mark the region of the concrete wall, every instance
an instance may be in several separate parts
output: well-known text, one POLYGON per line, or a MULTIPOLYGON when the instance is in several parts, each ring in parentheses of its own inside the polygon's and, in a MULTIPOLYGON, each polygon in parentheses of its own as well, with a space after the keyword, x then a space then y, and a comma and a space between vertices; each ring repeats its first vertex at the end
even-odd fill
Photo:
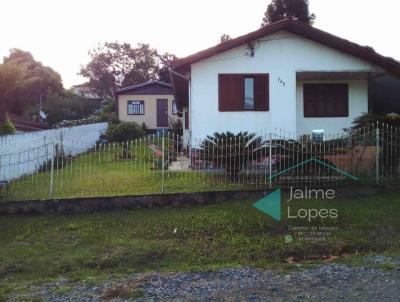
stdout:
MULTIPOLYGON (((191 113, 192 137, 201 138, 218 131, 272 131, 277 128, 296 133, 298 129, 308 130, 311 126, 302 120, 297 121, 298 112, 296 73, 304 71, 335 71, 339 72, 352 71, 358 71, 362 72, 378 70, 378 68, 367 62, 295 35, 285 32, 278 32, 256 42, 253 57, 249 55, 249 49, 244 45, 198 62, 191 66, 191 113), (218 112, 218 73, 270 73, 270 112, 218 112)), ((351 97, 356 94, 357 100, 350 100, 351 104, 360 104, 351 109, 351 116, 346 120, 339 120, 329 124, 329 130, 336 132, 349 124, 352 118, 364 112, 367 105, 367 85, 359 84, 356 93, 351 93, 351 97)), ((313 127, 321 121, 313 121, 313 127)))
POLYGON ((76 155, 85 152, 93 147, 108 127, 107 123, 92 124, 40 131, 11 135, 0 137, 0 181, 9 181, 36 172, 43 163, 51 159, 53 152, 53 146, 56 144, 64 146, 64 150, 66 154, 76 155))
POLYGON ((351 127, 354 120, 357 117, 362 113, 368 112, 368 85, 367 80, 339 80, 335 81, 329 81, 329 83, 347 83, 349 88, 349 117, 332 117, 316 118, 304 117, 303 86, 304 83, 328 83, 326 81, 298 81, 296 87, 297 127, 297 135, 310 134, 312 130, 319 129, 323 129, 328 134, 336 134, 342 131, 343 128, 351 127))
POLYGON ((126 122, 135 122, 142 126, 144 122, 149 129, 157 129, 157 99, 168 99, 168 119, 176 119, 177 115, 172 115, 172 102, 174 99, 174 95, 119 95, 118 98, 119 105, 118 106, 118 115, 120 120, 126 122), (127 101, 144 101, 145 107, 145 115, 127 115, 127 101))

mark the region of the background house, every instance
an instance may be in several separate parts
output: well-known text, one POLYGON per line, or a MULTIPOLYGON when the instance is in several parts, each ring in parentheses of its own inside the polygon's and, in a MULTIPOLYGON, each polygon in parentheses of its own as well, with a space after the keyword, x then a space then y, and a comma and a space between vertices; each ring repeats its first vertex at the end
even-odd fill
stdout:
POLYGON ((141 84, 123 88, 116 91, 117 113, 120 121, 129 122, 135 122, 140 125, 145 124, 150 129, 165 129, 169 127, 169 121, 174 120, 178 118, 176 105, 174 99, 172 85, 159 81, 154 80, 141 84))
POLYGON ((89 83, 85 83, 81 84, 72 86, 72 91, 74 94, 84 98, 91 99, 102 100, 102 98, 98 95, 93 87, 91 87, 89 83))
POLYGON ((269 25, 250 33, 173 62, 171 74, 178 106, 185 112, 185 135, 194 138, 202 138, 215 132, 231 131, 236 133, 240 131, 268 131, 273 132, 278 129, 297 136, 310 133, 316 129, 322 129, 327 133, 336 133, 352 125, 353 119, 370 110, 369 85, 370 80, 382 74, 389 73, 400 76, 400 63, 392 59, 381 56, 369 47, 364 47, 322 31, 293 19, 286 19, 269 25))

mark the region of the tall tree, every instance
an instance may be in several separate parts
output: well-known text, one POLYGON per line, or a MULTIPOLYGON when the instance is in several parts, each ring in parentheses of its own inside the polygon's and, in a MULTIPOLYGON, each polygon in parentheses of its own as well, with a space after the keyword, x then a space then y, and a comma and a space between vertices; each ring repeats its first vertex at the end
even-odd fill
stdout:
POLYGON ((108 42, 88 52, 92 60, 81 68, 80 74, 89 79, 89 82, 99 95, 104 98, 111 98, 115 90, 121 87, 138 84, 150 80, 157 79, 168 82, 169 81, 168 68, 169 61, 176 59, 174 55, 167 53, 163 54, 159 54, 156 49, 152 48, 147 44, 139 44, 133 49, 129 43, 108 42))
POLYGON ((167 52, 162 55, 159 55, 159 63, 157 71, 158 77, 159 80, 164 82, 168 83, 170 82, 169 71, 169 66, 171 62, 177 59, 177 56, 174 55, 167 52))
POLYGON ((61 80, 61 76, 51 68, 43 65, 43 64, 35 60, 30 53, 19 49, 11 49, 10 55, 4 58, 3 65, 18 67, 19 71, 20 84, 11 94, 10 92, 5 100, 9 111, 19 114, 23 113, 26 109, 39 102, 41 95, 46 95, 52 93, 63 93, 63 86, 61 80))
POLYGON ((292 17, 296 18, 300 21, 310 25, 312 25, 316 17, 315 14, 310 14, 309 9, 309 0, 272 0, 272 2, 268 5, 267 10, 264 15, 261 26, 263 26, 283 19, 288 17, 292 17))
POLYGON ((22 76, 22 72, 20 67, 14 64, 10 63, 4 63, 0 65, 0 124, 3 124, 7 120, 8 114, 8 108, 7 101, 10 97, 19 87, 21 83, 22 76))

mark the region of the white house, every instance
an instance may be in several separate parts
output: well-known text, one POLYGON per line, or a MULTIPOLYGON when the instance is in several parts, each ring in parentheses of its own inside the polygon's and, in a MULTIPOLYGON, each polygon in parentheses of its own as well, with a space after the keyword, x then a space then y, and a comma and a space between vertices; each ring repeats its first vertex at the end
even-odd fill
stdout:
POLYGON ((71 88, 73 93, 78 96, 89 99, 94 99, 101 100, 101 98, 96 92, 94 88, 92 88, 88 82, 72 86, 72 88, 71 88))
POLYGON ((336 133, 351 125, 354 118, 370 110, 369 97, 369 81, 373 78, 389 73, 400 77, 400 63, 392 59, 379 55, 371 47, 364 47, 322 31, 293 19, 285 19, 250 33, 172 62, 170 72, 178 108, 184 112, 185 135, 194 138, 202 138, 215 132, 264 131, 284 130, 298 136, 311 133, 313 129, 322 129, 327 133, 336 133))

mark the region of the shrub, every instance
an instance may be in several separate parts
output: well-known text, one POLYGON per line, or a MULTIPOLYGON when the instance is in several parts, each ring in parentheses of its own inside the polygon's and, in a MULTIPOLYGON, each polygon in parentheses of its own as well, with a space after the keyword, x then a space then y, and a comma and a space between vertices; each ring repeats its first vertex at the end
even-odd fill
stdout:
POLYGON ((109 100, 108 102, 101 110, 97 115, 97 121, 100 122, 118 123, 119 121, 116 111, 116 102, 113 100, 109 100))
POLYGON ((5 135, 14 134, 16 131, 16 129, 14 125, 10 120, 6 120, 0 127, 0 135, 5 135))
POLYGON ((259 156, 263 151, 265 147, 263 144, 261 137, 257 136, 253 133, 243 132, 236 134, 229 132, 224 133, 216 133, 212 136, 208 136, 202 143, 201 146, 202 152, 208 156, 210 160, 214 162, 217 166, 221 166, 229 174, 232 181, 236 179, 240 170, 246 166, 251 158, 259 156))
POLYGON ((183 131, 182 124, 180 119, 176 119, 170 118, 169 123, 169 128, 171 133, 181 136, 183 135, 183 131))
POLYGON ((90 123, 94 121, 93 115, 100 106, 99 102, 97 100, 89 99, 75 95, 64 95, 50 94, 45 97, 41 109, 38 104, 30 108, 26 113, 32 117, 37 115, 40 109, 46 114, 46 118, 45 121, 47 125, 51 127, 64 126, 68 126, 80 124, 90 123))
POLYGON ((379 122, 380 125, 385 124, 389 126, 398 127, 400 127, 400 115, 395 113, 383 114, 370 113, 366 113, 354 119, 353 123, 354 125, 354 129, 365 127, 369 127, 371 125, 375 125, 379 122))
POLYGON ((121 142, 126 141, 133 140, 144 135, 145 133, 143 130, 141 126, 140 127, 137 123, 131 122, 123 122, 116 124, 110 123, 106 132, 106 138, 111 142, 121 142))

